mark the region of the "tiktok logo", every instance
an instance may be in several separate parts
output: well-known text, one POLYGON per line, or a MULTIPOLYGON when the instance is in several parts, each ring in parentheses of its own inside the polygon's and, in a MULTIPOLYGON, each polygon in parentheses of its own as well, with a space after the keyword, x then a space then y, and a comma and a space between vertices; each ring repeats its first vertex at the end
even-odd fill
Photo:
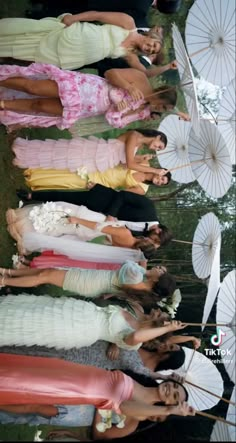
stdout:
POLYGON ((220 328, 217 328, 217 333, 213 335, 212 335, 210 340, 212 344, 212 345, 216 346, 220 346, 221 345, 223 341, 223 337, 226 336, 226 332, 225 334, 220 328))

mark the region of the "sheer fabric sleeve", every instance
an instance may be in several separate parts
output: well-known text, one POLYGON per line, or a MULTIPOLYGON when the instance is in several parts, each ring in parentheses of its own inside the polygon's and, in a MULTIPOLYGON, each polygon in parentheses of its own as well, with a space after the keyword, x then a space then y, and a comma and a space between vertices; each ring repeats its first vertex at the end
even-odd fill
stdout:
POLYGON ((142 282, 143 281, 143 277, 146 272, 144 268, 140 266, 136 263, 131 261, 127 261, 121 268, 119 271, 118 278, 119 284, 137 284, 142 282))
POLYGON ((135 345, 128 345, 124 340, 127 336, 133 332, 133 330, 131 329, 126 329, 128 330, 124 330, 118 334, 117 334, 116 338, 116 342, 117 346, 123 349, 128 350, 137 350, 142 346, 142 342, 135 345))

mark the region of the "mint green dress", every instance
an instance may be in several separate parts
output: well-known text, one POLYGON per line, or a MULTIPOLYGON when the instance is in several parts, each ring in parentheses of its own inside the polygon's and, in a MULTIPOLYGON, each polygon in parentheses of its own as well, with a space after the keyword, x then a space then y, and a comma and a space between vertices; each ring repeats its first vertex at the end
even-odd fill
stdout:
POLYGON ((56 18, 45 18, 40 20, 36 20, 21 18, 6 18, 0 20, 0 57, 11 57, 23 60, 52 64, 64 69, 75 69, 93 63, 108 57, 116 58, 126 55, 126 49, 121 47, 121 43, 126 39, 131 31, 123 29, 122 27, 107 24, 103 25, 97 25, 87 22, 78 22, 67 27, 61 21, 63 16, 56 18))
POLYGON ((103 294, 115 293, 119 291, 123 285, 137 284, 142 282, 146 271, 145 269, 136 263, 128 260, 119 270, 113 271, 107 270, 79 269, 81 268, 67 270, 63 285, 63 289, 82 296, 91 298, 95 298, 103 294))

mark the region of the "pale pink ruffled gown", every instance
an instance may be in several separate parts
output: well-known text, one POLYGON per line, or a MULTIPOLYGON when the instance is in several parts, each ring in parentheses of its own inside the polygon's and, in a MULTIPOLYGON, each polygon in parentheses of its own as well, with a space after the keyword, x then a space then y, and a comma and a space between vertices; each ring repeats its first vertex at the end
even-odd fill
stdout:
POLYGON ((121 371, 109 371, 91 366, 82 365, 54 358, 36 357, 7 354, 0 354, 0 405, 21 404, 39 404, 49 405, 64 404, 68 405, 91 404, 100 409, 112 409, 119 413, 121 402, 132 399, 133 389, 133 380, 121 371))
MULTIPOLYGON (((96 75, 86 74, 76 71, 72 71, 62 70, 55 66, 41 63, 34 63, 26 67, 15 65, 1 65, 0 74, 0 80, 18 76, 23 77, 28 77, 32 79, 50 79, 56 81, 59 91, 59 95, 63 108, 63 116, 58 116, 29 113, 19 113, 6 110, 0 110, 0 122, 11 129, 11 125, 19 125, 27 127, 47 127, 55 125, 60 129, 69 128, 78 120, 99 115, 105 115, 106 119, 110 125, 118 128, 124 127, 132 121, 141 120, 150 117, 150 110, 148 107, 140 111, 139 110, 144 101, 134 102, 127 92, 119 88, 114 88, 103 78, 96 75), (127 111, 117 112, 116 104, 124 99, 128 100, 129 104, 129 110, 137 110, 135 114, 124 116, 127 111)), ((14 99, 19 98, 36 98, 34 96, 18 91, 0 87, 0 100, 14 99)))
POLYGON ((44 141, 40 140, 27 140, 19 137, 13 143, 12 148, 15 154, 14 164, 21 168, 65 169, 69 169, 71 172, 75 172, 79 169, 85 167, 87 172, 90 173, 98 171, 102 172, 121 164, 126 164, 125 147, 125 143, 117 139, 112 139, 106 140, 92 136, 87 139, 82 137, 78 137, 71 139, 60 139, 58 140, 48 139, 44 141))

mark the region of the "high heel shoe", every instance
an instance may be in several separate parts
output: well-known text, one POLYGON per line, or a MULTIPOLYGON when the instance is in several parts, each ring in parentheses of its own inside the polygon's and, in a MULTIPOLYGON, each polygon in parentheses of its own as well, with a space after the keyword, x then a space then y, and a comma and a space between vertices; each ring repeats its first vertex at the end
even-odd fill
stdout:
POLYGON ((0 277, 0 290, 5 287, 5 278, 3 275, 1 279, 0 277))
POLYGON ((29 192, 26 190, 22 189, 18 189, 17 188, 16 193, 19 199, 27 201, 30 200, 29 196, 29 192))

